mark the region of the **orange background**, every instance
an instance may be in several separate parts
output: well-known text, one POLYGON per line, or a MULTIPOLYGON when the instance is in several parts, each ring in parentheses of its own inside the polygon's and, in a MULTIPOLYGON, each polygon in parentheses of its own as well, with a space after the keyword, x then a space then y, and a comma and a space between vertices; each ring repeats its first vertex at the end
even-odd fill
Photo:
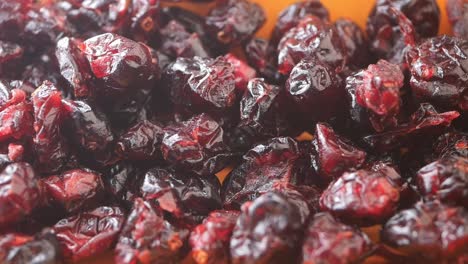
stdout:
MULTIPOLYGON (((329 9, 332 20, 342 17, 349 18, 358 23, 363 28, 365 28, 366 19, 375 1, 373 0, 322 0, 322 3, 329 9)), ((250 0, 253 2, 257 2, 263 6, 268 16, 268 20, 264 26, 259 32, 258 35, 265 38, 268 38, 274 26, 277 17, 281 10, 282 10, 290 4, 299 1, 297 0, 250 0)), ((441 11, 441 17, 440 34, 450 34, 451 32, 445 10, 446 2, 445 0, 438 0, 441 11)), ((109 252, 93 260, 85 260, 79 264, 113 264, 113 257, 111 252, 109 252)), ((183 6, 186 8, 201 14, 206 14, 210 9, 207 4, 178 4, 183 6)), ((365 230, 364 231, 370 235, 373 240, 378 240, 378 227, 365 230)), ((369 264, 386 263, 384 260, 376 257, 372 257, 365 262, 369 264)), ((184 261, 184 263, 190 263, 190 261, 184 261)))

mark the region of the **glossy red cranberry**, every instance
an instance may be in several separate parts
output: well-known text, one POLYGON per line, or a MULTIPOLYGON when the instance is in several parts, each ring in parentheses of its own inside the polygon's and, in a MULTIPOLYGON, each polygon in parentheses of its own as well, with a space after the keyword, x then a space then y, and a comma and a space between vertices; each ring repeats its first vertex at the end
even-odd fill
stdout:
POLYGON ((13 224, 21 220, 32 212, 35 208, 41 204, 42 198, 42 194, 38 182, 38 176, 30 164, 26 163, 12 163, 5 167, 0 174, 0 226, 5 226, 13 224))
POLYGON ((9 252, 11 248, 19 247, 31 241, 33 241, 34 237, 28 235, 16 233, 7 233, 0 236, 0 259, 3 263, 7 257, 9 252))
POLYGON ((468 10, 468 3, 464 0, 448 0, 446 6, 448 17, 453 27, 453 31, 455 36, 462 38, 468 36, 468 16, 467 18, 468 10))
POLYGON ((278 193, 268 193, 261 196, 252 202, 248 202, 242 206, 242 210, 233 232, 230 244, 230 251, 233 264, 244 263, 275 263, 294 262, 298 257, 298 251, 303 226, 300 220, 301 218, 299 211, 286 197, 278 193))
POLYGON ((429 39, 419 45, 408 53, 408 64, 410 65, 411 77, 411 86, 414 97, 418 100, 424 102, 430 102, 445 109, 452 109, 457 108, 463 111, 468 111, 468 90, 465 84, 464 64, 468 62, 467 53, 468 55, 468 40, 445 36, 441 36, 435 38, 429 39))
POLYGON ((0 40, 0 65, 4 65, 9 62, 13 60, 16 60, 22 57, 24 53, 24 49, 19 45, 15 43, 3 41, 0 40))
POLYGON ((128 217, 126 222, 123 228, 115 250, 115 262, 118 264, 126 264, 135 263, 150 264, 156 261, 170 264, 179 262, 183 256, 189 233, 186 229, 178 229, 163 219, 162 213, 158 208, 154 208, 148 203, 139 198, 136 199, 132 210, 128 217))
POLYGON ((175 20, 171 20, 161 31, 161 37, 162 41, 160 51, 164 53, 173 58, 177 58, 182 57, 191 58, 195 56, 201 57, 203 58, 210 57, 209 54, 197 33, 189 33, 182 24, 175 20))
POLYGON ((130 128, 123 134, 119 138, 117 141, 117 152, 123 159, 130 160, 156 160, 161 158, 161 146, 164 134, 164 130, 161 124, 158 124, 145 120, 136 124, 130 128))
POLYGON ((251 67, 245 62, 236 57, 233 53, 229 53, 225 55, 226 60, 231 64, 234 69, 234 72, 236 88, 241 93, 245 91, 248 83, 251 79, 255 78, 257 74, 255 69, 251 67))
POLYGON ((244 49, 247 60, 249 64, 253 66, 262 77, 266 78, 266 80, 274 84, 279 84, 283 78, 279 72, 278 74, 276 59, 277 59, 276 48, 268 40, 260 38, 253 38, 245 45, 244 49))
POLYGON ((440 136, 434 144, 433 147, 433 156, 436 160, 441 157, 450 156, 468 157, 468 133, 458 132, 449 132, 440 136))
POLYGON ((443 205, 436 200, 431 202, 419 202, 412 208, 401 211, 391 218, 384 226, 381 235, 383 242, 411 255, 416 255, 419 259, 431 261, 453 258, 467 250, 468 244, 468 212, 461 207, 452 207, 443 205))
POLYGON ((117 240, 120 231, 125 221, 125 216, 122 210, 118 207, 110 207, 102 206, 90 211, 83 212, 78 214, 61 220, 53 226, 53 230, 58 239, 65 258, 69 260, 76 261, 82 260, 102 253, 111 248, 117 240))
POLYGON ((130 208, 133 204, 135 198, 138 197, 140 186, 142 182, 142 176, 144 175, 146 168, 133 163, 133 162, 122 161, 115 164, 109 166, 103 169, 103 179, 105 186, 106 190, 111 196, 115 200, 123 205, 126 209, 130 208))
POLYGON ((340 36, 345 48, 347 52, 348 62, 351 68, 360 69, 368 65, 372 61, 372 57, 370 53, 368 40, 365 34, 357 24, 349 19, 342 18, 335 21, 334 24, 337 34, 340 36))
POLYGON ((372 247, 372 242, 366 234, 355 228, 344 224, 336 220, 333 216, 328 213, 317 213, 311 220, 305 233, 304 242, 302 246, 302 263, 306 264, 319 263, 342 264, 358 262, 362 261, 371 253, 372 247))
POLYGON ((19 1, 4 1, 0 3, 0 39, 5 40, 16 40, 20 37, 18 33, 24 29, 24 25, 26 21, 26 14, 31 8, 33 0, 21 0, 19 1))
POLYGON ((237 211, 225 211, 221 210, 211 212, 209 216, 203 221, 203 223, 195 227, 191 233, 189 242, 192 249, 192 256, 197 264, 226 264, 230 263, 229 245, 232 233, 240 213, 237 211))
POLYGON ((23 91, 16 89, 10 91, 3 89, 2 92, 2 96, 0 108, 0 140, 2 142, 13 139, 20 139, 32 136, 34 132, 32 124, 34 120, 33 113, 33 109, 31 105, 27 100, 26 95, 23 91))
POLYGON ((0 238, 0 246, 1 248, 4 241, 13 238, 12 244, 8 244, 8 252, 4 252, 7 254, 0 253, 0 261, 3 263, 13 264, 30 263, 53 264, 62 262, 62 258, 61 253, 57 239, 54 234, 49 233, 33 238, 27 238, 20 235, 8 234, 3 237, 5 238, 0 238))

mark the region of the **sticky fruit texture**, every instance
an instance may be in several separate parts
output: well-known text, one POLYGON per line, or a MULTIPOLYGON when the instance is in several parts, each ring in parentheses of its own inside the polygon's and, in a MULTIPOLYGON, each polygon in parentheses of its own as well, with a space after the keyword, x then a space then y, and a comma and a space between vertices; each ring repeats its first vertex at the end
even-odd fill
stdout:
POLYGON ((195 227, 191 233, 189 241, 192 251, 192 256, 197 264, 226 264, 230 263, 229 245, 232 233, 240 213, 237 211, 228 211, 220 210, 211 212, 209 216, 203 221, 203 223, 195 227))
POLYGON ((0 67, 5 65, 9 62, 20 58, 22 57, 24 53, 24 49, 19 45, 15 43, 3 41, 0 40, 0 67))
POLYGON ((163 219, 162 213, 158 207, 154 208, 148 203, 137 197, 134 203, 133 209, 129 215, 123 228, 115 250, 115 262, 118 264, 137 263, 148 264, 156 262, 167 263, 178 263, 183 256, 189 233, 186 229, 178 229, 167 221, 163 219))
POLYGON ((411 77, 410 82, 413 95, 417 100, 424 102, 429 102, 445 109, 458 109, 462 111, 468 111, 468 90, 466 84, 468 77, 465 66, 468 61, 468 40, 447 36, 439 36, 425 41, 413 49, 408 54, 408 64, 410 65, 411 77))
POLYGON ((254 200, 243 205, 241 213, 234 228, 230 244, 230 248, 231 260, 233 264, 244 263, 276 263, 293 262, 297 259, 298 255, 299 244, 302 236, 302 224, 300 220, 301 216, 298 210, 287 198, 280 194, 276 193, 267 193, 254 200))
POLYGON ((177 167, 192 171, 199 175, 207 175, 216 173, 227 166, 233 156, 225 142, 223 129, 216 121, 206 114, 201 114, 183 122, 175 123, 166 127, 163 139, 161 148, 164 160, 177 167))
POLYGON ((157 160, 162 158, 161 150, 161 146, 164 135, 164 127, 160 123, 151 122, 147 120, 139 122, 130 128, 118 138, 116 145, 117 145, 117 152, 124 160, 157 160))
POLYGON ((347 78, 346 83, 346 88, 349 105, 350 116, 356 125, 364 130, 371 130, 381 132, 397 126, 397 115, 399 114, 401 106, 400 95, 400 90, 404 84, 404 76, 399 66, 388 62, 384 60, 379 60, 377 64, 370 64, 367 69, 362 70, 347 78))
POLYGON ((283 78, 277 71, 277 67, 276 58, 277 58, 276 49, 268 40, 254 37, 245 45, 244 49, 247 60, 249 64, 253 66, 260 76, 264 78, 271 83, 276 84, 280 83, 283 78))
POLYGON ((461 38, 466 38, 468 35, 468 3, 464 0, 446 0, 447 4, 446 7, 449 20, 452 25, 453 29, 454 35, 461 38))
POLYGON ((468 242, 468 212, 461 207, 453 207, 444 205, 437 201, 432 201, 428 202, 419 202, 409 209, 401 211, 388 220, 384 226, 381 233, 382 241, 387 244, 411 255, 415 255, 420 258, 428 260, 447 259, 453 258, 467 250, 468 242))
POLYGON ((417 38, 413 23, 400 11, 394 6, 387 4, 381 4, 383 5, 378 5, 370 15, 368 19, 366 28, 370 43, 370 49, 377 58, 387 60, 392 63, 400 65, 402 68, 406 68, 405 55, 409 48, 416 45, 417 38))
POLYGON ((443 202, 464 206, 468 209, 468 158, 452 156, 448 156, 427 165, 419 170, 417 174, 417 181, 420 192, 427 197, 435 197, 443 202))
POLYGON ((218 179, 213 175, 207 175, 202 177, 186 172, 177 172, 173 170, 160 168, 153 168, 146 173, 140 189, 140 193, 145 200, 159 205, 162 211, 170 215, 178 224, 178 226, 186 226, 190 228, 200 223, 212 210, 221 209, 222 205, 220 194, 220 184, 218 179))
POLYGON ((313 186, 307 186, 305 185, 297 186, 286 182, 276 181, 273 185, 270 192, 278 193, 282 195, 298 209, 300 216, 300 222, 305 225, 308 221, 310 216, 317 212, 318 212, 318 198, 320 197, 320 193, 319 189, 313 186))
POLYGON ((82 212, 78 214, 61 220, 53 226, 53 231, 56 235, 61 247, 64 256, 67 260, 76 261, 82 260, 102 253, 111 248, 117 240, 120 231, 125 221, 125 213, 118 207, 110 207, 102 206, 90 211, 82 212))
POLYGON ((142 183, 142 176, 144 175, 146 168, 138 166, 132 162, 125 161, 121 161, 107 167, 103 171, 103 179, 106 190, 110 195, 111 199, 123 205, 127 209, 131 208, 133 204, 135 198, 138 196, 141 183, 142 183))
POLYGON ((81 52, 80 47, 83 43, 81 41, 73 38, 66 37, 59 40, 56 46, 55 53, 60 70, 61 75, 65 79, 77 98, 85 98, 92 95, 91 94, 90 82, 93 77, 91 71, 90 66, 84 54, 81 52))
POLYGON ((206 26, 211 38, 227 46, 232 46, 243 43, 249 40, 266 21, 266 15, 260 5, 244 0, 229 0, 225 1, 220 1, 209 13, 205 19, 206 26))
POLYGON ((344 224, 337 220, 330 213, 317 213, 311 220, 305 232, 305 236, 302 248, 302 263, 306 264, 319 263, 341 264, 352 263, 356 263, 362 261, 365 257, 371 253, 372 247, 372 242, 366 234, 355 228, 344 224))
POLYGON ((225 55, 226 60, 231 64, 234 70, 235 81, 236 89, 241 93, 245 91, 248 83, 250 80, 255 78, 257 74, 255 69, 251 67, 245 62, 238 58, 233 54, 229 53, 225 55))
POLYGON ((32 4, 32 0, 22 0, 13 2, 7 1, 3 1, 0 5, 0 39, 4 40, 8 40, 12 41, 17 40, 18 36, 18 32, 21 32, 23 30, 27 12, 31 9, 32 4))
POLYGON ((197 33, 189 33, 182 24, 175 20, 171 20, 165 27, 161 29, 161 37, 162 41, 161 46, 159 50, 172 58, 176 58, 180 57, 191 58, 196 56, 205 58, 210 57, 200 37, 197 33))
POLYGON ((101 175, 93 171, 85 169, 75 169, 73 170, 67 171, 59 175, 50 176, 42 180, 41 183, 49 200, 49 203, 57 205, 68 213, 75 213, 84 209, 92 208, 103 199, 104 188, 101 175))
POLYGON ((33 241, 34 237, 28 235, 16 233, 5 233, 0 236, 0 259, 3 263, 8 256, 10 249, 17 247, 19 247, 31 241, 33 241))
POLYGON ((7 226, 18 222, 31 213, 36 207, 40 205, 42 197, 42 193, 39 186, 38 180, 38 176, 31 165, 22 162, 20 163, 13 163, 6 166, 0 174, 0 206, 1 210, 0 219, 0 226, 7 226))
POLYGON ((0 108, 0 141, 2 142, 14 139, 18 140, 24 138, 31 137, 34 133, 33 127, 32 125, 34 121, 33 110, 32 105, 28 102, 26 93, 24 91, 17 89, 10 90, 8 86, 4 86, 2 82, 0 86, 1 91, 0 108))
POLYGON ((346 172, 339 178, 330 184, 327 189, 323 192, 320 199, 320 203, 322 210, 330 212, 344 221, 348 223, 363 225, 364 226, 376 224, 380 224, 391 216, 396 212, 400 199, 401 179, 400 175, 394 169, 383 163, 378 163, 367 169, 363 169, 352 172, 346 172))
POLYGON ((329 182, 335 178, 340 177, 344 172, 360 168, 366 160, 367 155, 365 151, 355 146, 352 142, 337 134, 335 132, 327 123, 318 123, 316 126, 315 139, 313 143, 317 153, 317 164, 318 170, 325 182, 329 182))
POLYGON ((343 18, 334 21, 334 26, 338 35, 340 36, 343 43, 346 51, 347 51, 348 63, 349 66, 354 69, 359 69, 363 68, 368 65, 372 59, 372 55, 370 54, 369 45, 367 38, 365 34, 357 24, 351 20, 343 18))
POLYGON ((293 102, 293 106, 299 110, 302 114, 301 120, 307 120, 306 123, 310 123, 314 121, 326 121, 338 115, 344 111, 343 105, 344 105, 345 92, 343 79, 338 75, 335 69, 325 62, 315 58, 306 58, 297 63, 292 70, 286 84, 286 94, 293 102))
POLYGON ((26 238, 19 235, 9 234, 5 235, 3 239, 0 237, 0 248, 3 241, 12 237, 15 242, 9 245, 8 252, 0 252, 0 260, 2 263, 15 264, 27 263, 36 264, 49 264, 62 263, 61 253, 57 239, 52 233, 47 233, 43 235, 41 234, 34 238, 26 238))
POLYGON ((468 158, 468 133, 458 132, 447 132, 439 137, 433 145, 433 156, 436 160, 441 157, 452 156, 457 156, 461 157, 468 158))
POLYGON ((188 109, 192 112, 213 111, 218 111, 229 108, 234 105, 236 98, 236 94, 234 70, 231 64, 223 57, 219 57, 215 59, 195 57, 193 58, 178 58, 174 63, 167 67, 163 74, 163 82, 166 88, 169 89, 169 97, 174 104, 179 107, 188 109))
POLYGON ((453 121, 461 115, 456 111, 440 113, 429 103, 422 103, 416 112, 412 114, 408 123, 399 124, 397 127, 391 130, 377 134, 366 136, 363 138, 364 142, 372 148, 380 152, 383 152, 391 150, 407 144, 414 144, 435 137, 443 133, 444 128, 449 127, 453 121))
POLYGON ((86 56, 95 79, 95 94, 98 101, 113 122, 121 125, 121 123, 127 124, 133 121, 139 111, 148 98, 159 75, 158 70, 158 65, 155 65, 152 59, 150 48, 145 45, 115 34, 107 33, 90 38, 84 41, 80 47, 82 51, 86 56))
POLYGON ((305 0, 291 5, 286 8, 280 13, 276 22, 274 30, 272 34, 271 40, 274 45, 278 44, 282 37, 284 35, 292 28, 294 27, 304 18, 311 15, 316 16, 323 20, 329 20, 329 12, 323 5, 319 0, 305 0))

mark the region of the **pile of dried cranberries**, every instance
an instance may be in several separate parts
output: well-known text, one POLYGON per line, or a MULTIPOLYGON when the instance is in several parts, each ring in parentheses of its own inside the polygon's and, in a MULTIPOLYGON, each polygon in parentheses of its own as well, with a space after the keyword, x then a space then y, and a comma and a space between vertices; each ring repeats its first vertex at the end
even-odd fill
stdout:
POLYGON ((441 13, 435 0, 377 0, 364 32, 348 18, 330 22, 328 10, 317 0, 298 2, 281 11, 270 40, 254 37, 267 18, 259 5, 243 0, 193 1, 210 3, 211 11, 204 17, 160 0, 1 0, 0 5, 0 233, 0 263, 50 264, 84 260, 113 249, 116 264, 180 263, 188 258, 199 264, 328 263, 357 263, 375 254, 400 263, 432 262, 443 263, 465 263, 468 257, 468 0, 448 0, 448 12, 456 36, 436 36, 441 13), (373 241, 362 227, 378 226, 381 238, 373 241), (232 170, 222 182, 215 174, 230 167, 232 170), (314 136, 297 137, 305 131, 314 136))

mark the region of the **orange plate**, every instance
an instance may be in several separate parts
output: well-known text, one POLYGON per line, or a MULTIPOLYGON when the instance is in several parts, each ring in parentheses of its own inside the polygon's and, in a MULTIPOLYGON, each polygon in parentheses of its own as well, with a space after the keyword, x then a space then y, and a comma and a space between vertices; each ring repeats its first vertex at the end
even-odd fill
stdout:
MULTIPOLYGON (((333 20, 342 17, 350 18, 364 28, 368 14, 373 5, 374 0, 322 0, 322 2, 329 10, 333 20)), ((260 4, 263 6, 268 16, 268 19, 264 27, 259 31, 258 35, 262 37, 268 38, 280 11, 290 4, 299 1, 291 0, 250 0, 260 4)), ((450 34, 451 32, 448 22, 445 9, 445 0, 438 0, 442 15, 442 19, 440 27, 440 34, 450 34)), ((82 264, 113 264, 113 258, 112 253, 109 252, 101 256, 92 260, 83 261, 82 264)), ((206 4, 181 4, 187 8, 201 14, 206 14, 209 8, 206 8, 206 4)), ((372 257, 365 262, 369 264, 386 263, 385 260, 376 257, 372 257)), ((378 228, 366 230, 372 238, 378 237, 378 228)), ((188 259, 183 263, 191 263, 188 259)))

